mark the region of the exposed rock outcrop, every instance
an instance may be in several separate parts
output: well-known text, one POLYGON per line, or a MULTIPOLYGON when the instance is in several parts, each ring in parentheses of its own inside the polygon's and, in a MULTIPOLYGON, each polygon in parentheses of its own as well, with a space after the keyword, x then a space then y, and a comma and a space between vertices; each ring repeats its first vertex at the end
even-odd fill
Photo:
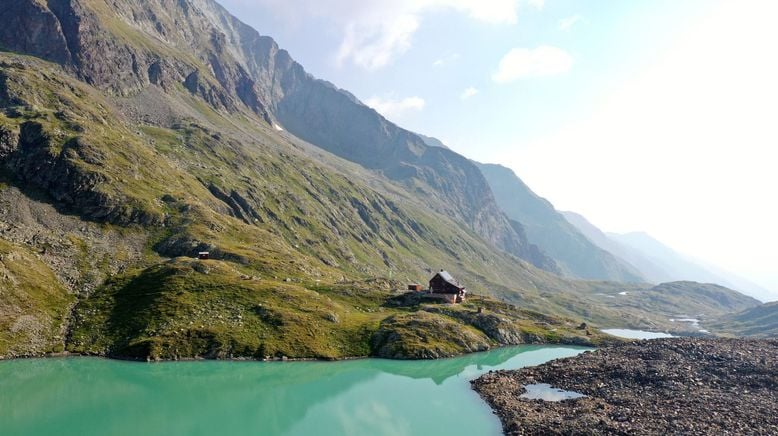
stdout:
POLYGON ((137 223, 149 225, 161 222, 160 216, 140 208, 134 208, 121 198, 115 198, 101 189, 108 182, 106 176, 98 172, 88 170, 81 162, 100 165, 103 159, 99 149, 92 147, 81 138, 77 137, 69 139, 60 145, 61 138, 54 139, 41 123, 34 121, 28 121, 21 124, 19 134, 6 132, 4 136, 10 140, 18 137, 18 145, 14 148, 9 145, 0 144, 0 148, 14 151, 6 154, 0 153, 1 163, 22 183, 29 188, 36 188, 45 192, 58 204, 68 209, 77 211, 83 216, 93 220, 113 222, 119 224, 137 223))

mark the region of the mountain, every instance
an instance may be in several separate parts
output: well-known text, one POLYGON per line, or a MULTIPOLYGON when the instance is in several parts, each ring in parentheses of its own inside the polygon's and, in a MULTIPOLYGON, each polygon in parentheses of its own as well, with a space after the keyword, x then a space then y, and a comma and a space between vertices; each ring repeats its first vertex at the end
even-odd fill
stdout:
POLYGON ((648 281, 656 283, 666 282, 684 278, 675 276, 644 254, 642 251, 635 249, 628 245, 623 244, 612 238, 591 223, 583 216, 574 212, 560 211, 564 218, 569 222, 591 241, 600 248, 609 252, 638 269, 641 273, 648 281))
POLYGON ((747 280, 713 267, 705 266, 677 252, 643 232, 636 232, 625 234, 617 234, 609 233, 608 236, 619 243, 641 253, 652 262, 666 271, 675 280, 692 280, 696 281, 718 283, 755 297, 764 301, 778 298, 775 294, 752 283, 747 280))
POLYGON ((733 336, 762 337, 767 338, 774 338, 778 337, 778 302, 769 303, 734 314, 728 314, 703 325, 708 329, 726 333, 733 336))
POLYGON ((428 206, 442 213, 461 219, 474 231, 497 246, 520 257, 531 259, 529 247, 499 210, 480 171, 466 159, 448 150, 428 147, 420 137, 391 123, 344 91, 311 76, 270 38, 264 37, 232 16, 214 1, 191 0, 174 7, 162 0, 149 2, 127 1, 111 3, 54 1, 45 5, 24 0, 3 13, 6 32, 0 41, 9 50, 32 54, 61 64, 86 83, 122 95, 131 95, 148 91, 150 84, 167 90, 179 84, 217 109, 235 113, 242 105, 270 123, 277 122, 294 135, 346 159, 380 172, 428 198, 428 206), (40 17, 41 25, 52 30, 42 33, 29 31, 16 16, 40 17), (110 62, 94 62, 100 58, 110 62))
POLYGON ((523 223, 504 215, 479 167, 453 151, 426 145, 421 137, 394 125, 348 93, 311 76, 269 37, 261 36, 210 0, 19 0, 0 7, 0 285, 0 356, 27 356, 59 351, 137 358, 226 357, 341 357, 376 355, 435 357, 525 341, 590 344, 602 336, 589 337, 574 328, 582 319, 606 325, 668 326, 669 305, 615 307, 599 294, 644 289, 645 285, 569 280, 552 273, 560 267, 530 240, 523 223), (463 306, 444 307, 397 292, 410 282, 422 283, 443 266, 479 297, 463 306), (210 259, 196 259, 201 251, 208 251, 210 259))
POLYGON ((438 147, 446 149, 450 149, 450 148, 446 146, 443 142, 436 138, 417 133, 417 135, 423 139, 425 143, 426 144, 431 147, 438 147))
POLYGON ((690 280, 704 282, 718 283, 737 290, 763 301, 772 300, 778 298, 775 294, 745 279, 710 266, 703 265, 678 253, 674 250, 645 233, 638 232, 626 234, 605 233, 591 223, 583 216, 574 212, 561 212, 565 218, 590 240, 598 246, 637 268, 647 280, 656 283, 680 280, 690 280))
POLYGON ((639 282, 644 280, 640 273, 633 267, 619 260, 610 253, 594 244, 572 225, 545 199, 538 196, 509 168, 493 164, 477 164, 490 186, 499 205, 507 216, 523 225, 529 242, 536 245, 558 263, 563 273, 568 276, 586 279, 639 282))

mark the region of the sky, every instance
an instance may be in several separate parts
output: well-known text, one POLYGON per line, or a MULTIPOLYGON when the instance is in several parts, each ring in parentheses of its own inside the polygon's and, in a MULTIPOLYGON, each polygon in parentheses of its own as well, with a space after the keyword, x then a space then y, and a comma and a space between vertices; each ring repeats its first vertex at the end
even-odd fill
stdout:
POLYGON ((770 0, 635 0, 629 1, 517 0, 220 0, 225 7, 262 33, 273 37, 313 74, 346 89, 402 127, 440 139, 455 151, 478 161, 504 164, 514 170, 536 193, 549 199, 557 209, 579 212, 603 230, 617 232, 644 231, 681 252, 740 275, 778 293, 778 97, 777 2, 770 0))

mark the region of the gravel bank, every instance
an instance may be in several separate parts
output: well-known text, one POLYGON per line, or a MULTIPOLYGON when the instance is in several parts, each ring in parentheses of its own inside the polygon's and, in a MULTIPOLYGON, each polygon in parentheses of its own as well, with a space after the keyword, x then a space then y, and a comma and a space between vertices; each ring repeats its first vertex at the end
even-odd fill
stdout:
POLYGON ((571 358, 553 361, 540 366, 513 371, 490 372, 472 382, 473 387, 491 406, 502 422, 505 434, 732 434, 778 434, 778 340, 759 340, 675 338, 633 342, 606 347, 571 358), (525 384, 548 383, 555 387, 585 394, 586 398, 557 402, 520 399, 525 384))

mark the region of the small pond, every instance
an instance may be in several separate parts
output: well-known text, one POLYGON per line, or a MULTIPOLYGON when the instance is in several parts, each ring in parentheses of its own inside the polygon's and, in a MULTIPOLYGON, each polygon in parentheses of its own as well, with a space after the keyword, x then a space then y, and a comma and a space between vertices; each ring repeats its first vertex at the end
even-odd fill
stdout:
POLYGON ((552 387, 550 384, 541 383, 539 384, 531 384, 524 386, 526 392, 519 397, 522 398, 532 400, 539 400, 555 402, 585 397, 585 395, 577 392, 564 390, 552 387))

